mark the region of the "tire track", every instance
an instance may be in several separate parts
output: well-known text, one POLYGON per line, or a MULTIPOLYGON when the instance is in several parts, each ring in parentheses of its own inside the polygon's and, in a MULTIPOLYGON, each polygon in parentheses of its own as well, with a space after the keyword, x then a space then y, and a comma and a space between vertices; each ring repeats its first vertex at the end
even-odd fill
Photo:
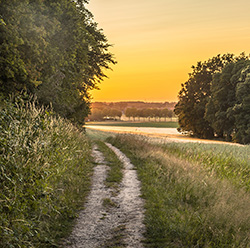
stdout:
POLYGON ((123 179, 120 185, 120 189, 118 194, 113 194, 111 189, 106 187, 105 184, 106 175, 109 168, 102 153, 99 151, 97 145, 93 146, 92 154, 97 164, 94 170, 94 174, 92 180, 92 186, 91 191, 87 199, 84 210, 80 212, 79 217, 72 233, 66 243, 64 247, 79 248, 92 248, 107 247, 107 242, 112 239, 115 234, 114 230, 118 230, 121 226, 125 227, 122 230, 122 239, 123 247, 127 247, 142 248, 143 233, 145 229, 143 222, 144 214, 143 201, 140 197, 140 183, 137 177, 136 171, 130 161, 121 151, 110 144, 106 143, 109 148, 113 150, 118 157, 122 162, 124 166, 123 173, 123 179), (103 199, 111 199, 111 201, 115 203, 115 207, 109 208, 105 207, 103 203, 103 199))

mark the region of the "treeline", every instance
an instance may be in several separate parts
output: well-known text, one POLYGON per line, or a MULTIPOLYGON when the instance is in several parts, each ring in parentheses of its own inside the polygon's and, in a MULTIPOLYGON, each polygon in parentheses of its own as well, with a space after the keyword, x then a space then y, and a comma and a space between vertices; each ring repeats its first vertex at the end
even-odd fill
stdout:
POLYGON ((110 46, 105 36, 94 21, 92 15, 86 8, 87 0, 11 0, 13 1, 4 0, 0 2, 0 52, 1 56, 0 63, 0 98, 5 98, 12 94, 17 95, 24 91, 30 94, 36 95, 38 100, 41 105, 52 105, 55 112, 75 122, 82 123, 90 111, 90 96, 89 91, 97 87, 97 85, 105 76, 103 69, 108 69, 110 64, 114 64, 113 56, 108 50, 110 46))
POLYGON ((106 119, 116 119, 114 120, 121 118, 123 112, 117 109, 107 108, 94 108, 96 109, 92 109, 91 113, 92 114, 88 116, 88 120, 95 121, 102 121, 106 119))
POLYGON ((107 108, 96 108, 94 109, 93 109, 91 114, 88 118, 89 120, 94 121, 100 121, 110 119, 121 119, 122 115, 124 114, 127 118, 135 120, 136 118, 140 120, 140 118, 146 118, 149 120, 153 117, 155 121, 160 120, 160 118, 171 118, 175 116, 173 110, 170 110, 166 108, 162 109, 158 108, 148 108, 142 109, 132 108, 128 108, 123 111, 117 109, 107 108))
POLYGON ((142 109, 149 108, 147 109, 154 108, 167 108, 171 110, 173 110, 176 104, 176 102, 152 102, 134 101, 124 101, 119 102, 94 102, 90 105, 93 109, 98 108, 110 108, 117 109, 123 111, 124 111, 128 108, 133 108, 142 109))
POLYGON ((179 100, 175 108, 175 113, 179 118, 179 130, 201 138, 209 138, 218 137, 227 140, 245 144, 250 143, 250 58, 243 53, 239 57, 231 54, 218 55, 204 62, 198 62, 196 66, 192 66, 193 71, 189 75, 188 81, 182 84, 182 88, 179 93, 179 100))
POLYGON ((157 118, 158 118, 158 121, 161 118, 165 118, 166 121, 166 118, 170 118, 174 117, 174 115, 173 111, 166 108, 162 109, 156 108, 138 109, 134 108, 127 108, 125 112, 126 117, 131 118, 131 117, 135 120, 136 117, 140 119, 141 118, 148 118, 150 121, 150 118, 154 118, 156 122, 157 118))

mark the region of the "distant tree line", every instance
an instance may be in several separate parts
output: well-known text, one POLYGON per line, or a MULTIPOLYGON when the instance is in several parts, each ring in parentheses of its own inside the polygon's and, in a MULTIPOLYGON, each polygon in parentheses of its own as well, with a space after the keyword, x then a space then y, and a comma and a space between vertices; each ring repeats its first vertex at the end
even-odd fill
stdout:
POLYGON ((193 71, 189 75, 189 79, 183 84, 178 96, 179 100, 175 108, 175 113, 179 119, 179 131, 190 133, 192 135, 203 138, 209 138, 218 137, 229 141, 233 141, 245 144, 250 143, 250 58, 243 53, 239 57, 231 54, 218 55, 204 62, 198 62, 196 66, 192 66, 193 71))
POLYGON ((123 112, 121 110, 110 108, 93 108, 88 118, 90 120, 98 121, 112 119, 117 120, 115 119, 120 119, 122 115, 124 113, 126 117, 131 118, 134 120, 137 118, 138 119, 142 118, 150 120, 152 117, 156 121, 161 119, 159 118, 165 118, 165 121, 167 118, 171 118, 175 116, 172 110, 170 110, 166 108, 162 109, 156 108, 150 108, 142 109, 132 108, 128 108, 123 112))
POLYGON ((108 108, 94 108, 96 109, 92 109, 91 113, 88 117, 89 120, 94 121, 101 121, 111 119, 117 120, 115 119, 120 119, 122 115, 122 111, 116 109, 108 108))
POLYGON ((52 104, 55 112, 75 122, 82 123, 89 113, 90 97, 89 91, 97 87, 97 85, 105 76, 103 69, 109 69, 109 65, 115 63, 113 56, 108 50, 110 46, 102 30, 98 29, 92 15, 84 6, 89 2, 86 0, 1 0, 0 6, 0 98, 4 98, 12 94, 16 95, 25 92, 36 95, 40 104, 47 105, 52 104))
POLYGON ((125 112, 126 117, 131 118, 131 117, 135 120, 136 117, 140 119, 141 118, 148 118, 150 121, 150 118, 154 118, 155 121, 159 120, 161 118, 165 118, 166 121, 166 118, 170 118, 174 117, 174 115, 173 111, 166 108, 162 109, 158 108, 151 108, 141 109, 131 108, 127 108, 125 112))
POLYGON ((93 102, 91 105, 92 108, 109 108, 118 109, 122 111, 124 111, 128 108, 132 108, 143 109, 147 108, 150 109, 154 108, 156 109, 165 108, 173 110, 176 104, 176 102, 152 102, 134 101, 122 101, 120 102, 93 102))

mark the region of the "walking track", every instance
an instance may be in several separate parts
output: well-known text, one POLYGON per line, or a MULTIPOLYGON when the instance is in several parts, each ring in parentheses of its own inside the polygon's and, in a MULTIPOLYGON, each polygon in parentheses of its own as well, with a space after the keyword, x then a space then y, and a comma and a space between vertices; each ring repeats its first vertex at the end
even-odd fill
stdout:
POLYGON ((136 171, 130 161, 121 151, 110 144, 106 143, 109 148, 113 150, 124 166, 123 173, 123 179, 120 185, 119 194, 114 194, 113 190, 105 186, 104 182, 109 168, 102 153, 98 149, 96 145, 93 147, 92 154, 97 165, 94 170, 94 174, 92 180, 92 188, 85 205, 85 209, 79 214, 79 217, 71 235, 63 247, 80 248, 89 248, 110 247, 108 244, 115 236, 120 235, 122 240, 122 247, 140 248, 142 247, 143 233, 145 231, 145 227, 143 223, 144 214, 143 201, 140 197, 140 182, 138 181, 136 171), (103 203, 105 199, 109 199, 115 205, 109 209, 103 203))

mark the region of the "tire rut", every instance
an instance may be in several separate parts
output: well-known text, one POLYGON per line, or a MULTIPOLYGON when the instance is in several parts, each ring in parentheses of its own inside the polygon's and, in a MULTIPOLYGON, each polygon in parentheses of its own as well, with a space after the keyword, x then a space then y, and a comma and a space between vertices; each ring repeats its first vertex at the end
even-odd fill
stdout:
POLYGON ((97 164, 94 169, 94 174, 92 180, 92 186, 91 191, 87 199, 84 210, 80 212, 79 217, 71 235, 66 242, 64 247, 79 248, 89 248, 112 247, 108 245, 109 240, 112 240, 116 234, 117 230, 121 230, 119 234, 122 238, 122 244, 118 247, 138 248, 142 248, 143 232, 145 231, 145 227, 143 223, 144 215, 143 201, 140 195, 140 183, 137 177, 136 171, 128 158, 118 149, 110 144, 105 143, 117 156, 124 165, 123 174, 123 179, 120 185, 118 194, 114 194, 113 190, 105 186, 105 180, 109 168, 102 153, 98 149, 96 145, 93 146, 92 155, 97 164), (108 208, 104 206, 103 201, 105 199, 110 199, 114 206, 108 208))

